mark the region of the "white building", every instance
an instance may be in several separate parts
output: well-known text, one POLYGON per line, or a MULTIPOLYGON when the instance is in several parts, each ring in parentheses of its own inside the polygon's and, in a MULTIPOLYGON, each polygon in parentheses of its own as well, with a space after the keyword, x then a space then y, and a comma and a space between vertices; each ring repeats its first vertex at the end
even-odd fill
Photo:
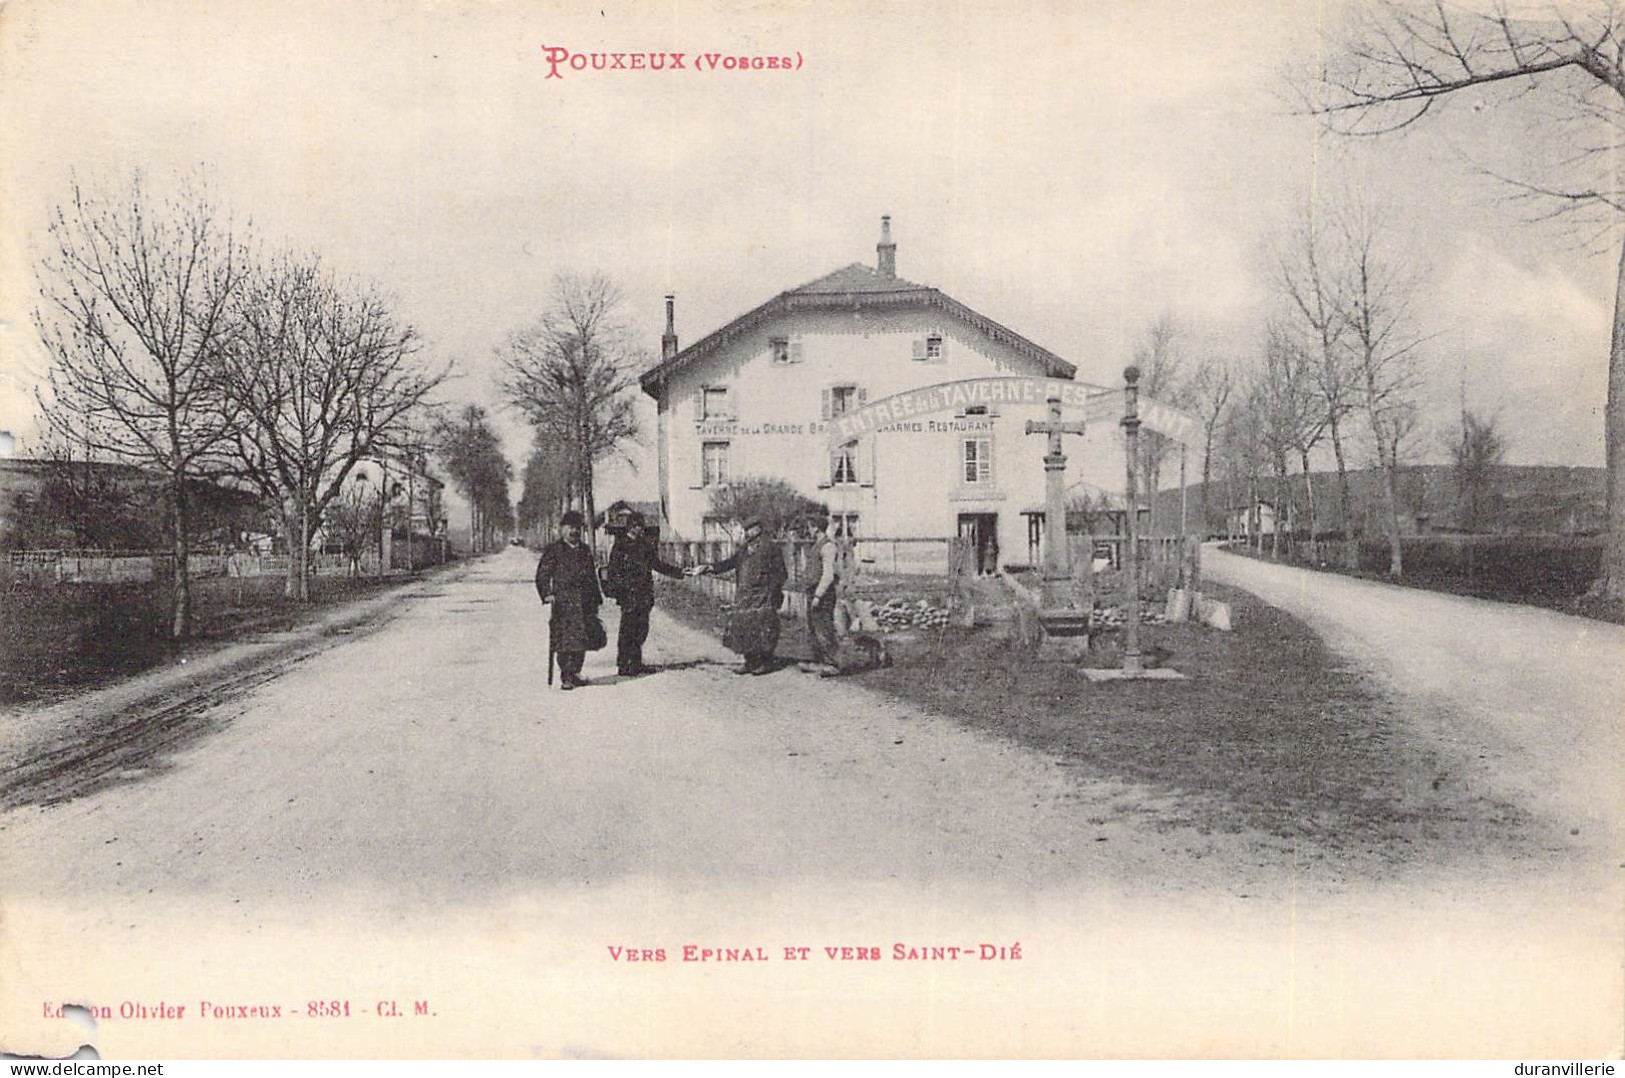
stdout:
MULTIPOLYGON (((1041 528, 1046 437, 1024 435, 1024 421, 1044 417, 1044 399, 976 404, 902 418, 846 448, 830 444, 830 420, 893 394, 959 380, 1013 376, 1072 382, 1074 365, 938 290, 896 276, 896 247, 884 218, 876 268, 855 263, 777 296, 679 351, 670 296, 661 363, 641 376, 641 385, 658 406, 657 458, 662 503, 672 532, 684 539, 718 538, 723 524, 710 516, 711 496, 717 486, 746 477, 779 477, 844 516, 858 537, 911 538, 969 535, 987 560, 1026 563, 1041 528)), ((1115 421, 1093 424, 1088 437, 1067 436, 1068 475, 1121 485, 1123 459, 1115 421)))

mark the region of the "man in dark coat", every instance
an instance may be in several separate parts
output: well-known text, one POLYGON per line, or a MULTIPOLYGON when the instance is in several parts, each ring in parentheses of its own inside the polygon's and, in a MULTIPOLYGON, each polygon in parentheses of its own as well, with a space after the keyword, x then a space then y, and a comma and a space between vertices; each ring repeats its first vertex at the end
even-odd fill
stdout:
POLYGON ((724 638, 724 645, 743 656, 744 663, 735 673, 760 675, 772 672, 774 655, 780 634, 778 611, 788 576, 782 551, 776 543, 764 537, 762 522, 758 517, 744 521, 744 539, 731 557, 704 567, 701 572, 718 573, 736 570, 736 595, 724 638))
POLYGON ((653 572, 658 572, 668 577, 681 578, 684 574, 681 568, 661 560, 654 540, 645 533, 644 521, 640 514, 633 513, 627 518, 624 534, 617 539, 610 554, 605 591, 619 604, 621 612, 617 643, 617 668, 620 675, 635 676, 651 671, 642 661, 642 648, 648 636, 650 613, 654 604, 653 572))
POLYGON ((557 654, 562 688, 568 691, 586 683, 580 676, 586 652, 603 647, 606 642, 597 614, 601 599, 593 558, 582 537, 583 516, 570 510, 561 517, 561 538, 544 547, 537 569, 535 581, 538 594, 544 603, 552 602, 549 627, 551 648, 557 654))

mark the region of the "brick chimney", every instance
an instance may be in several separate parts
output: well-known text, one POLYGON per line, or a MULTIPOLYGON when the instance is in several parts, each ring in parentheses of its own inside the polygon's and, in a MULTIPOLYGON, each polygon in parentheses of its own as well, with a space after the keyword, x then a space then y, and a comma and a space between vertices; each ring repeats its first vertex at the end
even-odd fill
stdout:
POLYGON ((674 326, 674 294, 666 294, 665 298, 666 314, 666 325, 664 334, 662 338, 662 361, 667 361, 675 357, 678 351, 678 340, 674 326))
POLYGON ((889 278, 896 278, 896 245, 891 238, 890 225, 890 215, 882 216, 882 235, 880 241, 877 245, 877 268, 880 275, 889 278))

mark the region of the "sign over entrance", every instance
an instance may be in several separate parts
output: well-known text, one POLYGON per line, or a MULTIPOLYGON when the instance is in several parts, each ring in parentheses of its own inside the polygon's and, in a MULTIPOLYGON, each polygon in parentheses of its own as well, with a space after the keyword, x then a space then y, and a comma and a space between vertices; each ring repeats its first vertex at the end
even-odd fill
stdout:
POLYGON ((1092 397, 1110 392, 1084 383, 1032 377, 993 377, 943 383, 906 391, 869 404, 834 418, 829 425, 828 436, 831 443, 840 444, 854 440, 890 424, 932 413, 978 406, 1027 404, 1041 406, 1054 397, 1068 407, 1086 407, 1092 397))
MULTIPOLYGON (((894 423, 937 412, 993 405, 1043 405, 1052 400, 1059 400, 1063 408, 1082 408, 1089 421, 1101 421, 1122 413, 1124 392, 1085 383, 1033 377, 991 377, 936 384, 895 394, 836 417, 829 423, 827 438, 832 445, 846 444, 894 423)), ((1201 427, 1197 418, 1180 410, 1142 397, 1139 403, 1141 425, 1187 445, 1200 445, 1201 427)))

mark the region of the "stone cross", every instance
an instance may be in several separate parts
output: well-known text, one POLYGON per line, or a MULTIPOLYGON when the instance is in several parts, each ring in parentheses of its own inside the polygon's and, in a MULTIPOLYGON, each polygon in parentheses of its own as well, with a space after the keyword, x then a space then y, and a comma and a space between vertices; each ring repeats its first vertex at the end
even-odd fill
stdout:
POLYGON ((1044 459, 1046 482, 1044 561, 1042 572, 1044 609, 1058 609, 1074 606, 1069 546, 1066 533, 1065 470, 1067 459, 1063 452, 1062 436, 1066 434, 1083 435, 1087 430, 1083 420, 1062 422, 1060 398, 1052 396, 1048 402, 1048 421, 1026 421, 1025 434, 1048 434, 1048 451, 1044 459))

